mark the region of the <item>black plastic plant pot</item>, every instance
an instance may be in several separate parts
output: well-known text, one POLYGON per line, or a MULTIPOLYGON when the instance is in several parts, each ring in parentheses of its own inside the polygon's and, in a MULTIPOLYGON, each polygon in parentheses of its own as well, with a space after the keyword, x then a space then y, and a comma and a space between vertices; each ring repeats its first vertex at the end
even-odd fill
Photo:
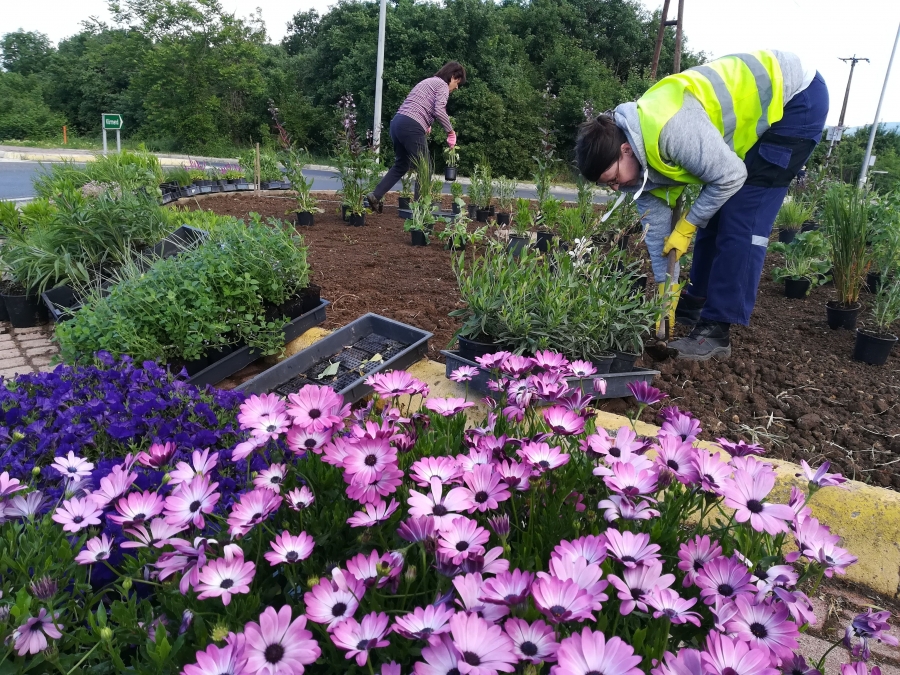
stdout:
POLYGON ((297 212, 296 222, 297 226, 314 226, 314 213, 310 212, 297 212))
POLYGON ((411 245, 423 247, 429 245, 424 231, 420 230, 410 230, 411 238, 411 245))
POLYGON ((36 293, 27 295, 3 295, 2 300, 8 314, 8 319, 14 328, 30 328, 48 320, 47 310, 36 293))
POLYGON ((487 223, 491 212, 487 209, 478 209, 476 212, 476 219, 478 222, 487 223))
POLYGON ((245 180, 240 181, 242 182, 237 183, 237 191, 251 191, 254 189, 254 185, 250 183, 245 180))
POLYGON ((610 372, 612 365, 616 358, 616 354, 611 352, 605 352, 591 358, 591 361, 597 369, 597 374, 607 374, 610 372))
POLYGON ((348 220, 350 226, 357 227, 361 227, 365 225, 365 214, 350 214, 348 220))
POLYGON ((398 197, 398 208, 401 209, 406 209, 406 210, 410 209, 410 197, 398 197))
POLYGON ((618 246, 620 250, 626 250, 628 247, 630 238, 628 234, 623 234, 620 238, 618 242, 618 246))
POLYGON ((341 205, 341 209, 342 219, 345 222, 349 222, 349 214, 350 210, 348 206, 346 205, 341 205))
POLYGON ((898 336, 888 333, 877 333, 860 329, 856 332, 856 339, 852 358, 857 361, 878 366, 885 364, 893 347, 898 341, 898 336))
POLYGON ((621 373, 634 371, 635 366, 634 365, 640 354, 635 353, 631 353, 613 350, 614 358, 611 364, 609 372, 612 373, 621 373))
POLYGON ((6 308, 5 302, 2 296, 0 296, 0 321, 9 321, 9 314, 6 308))
POLYGON ((232 192, 237 191, 238 187, 236 183, 232 183, 229 181, 221 186, 221 192, 232 192))
POLYGON ((537 234, 536 246, 539 251, 543 253, 549 252, 548 251, 554 235, 549 231, 538 231, 537 234))
POLYGON ((805 232, 814 231, 819 229, 819 225, 816 221, 810 220, 806 220, 801 227, 801 232, 805 232))
POLYGON ((864 288, 871 293, 878 293, 881 286, 881 274, 878 272, 868 272, 866 276, 864 288))
POLYGON ((802 299, 806 297, 809 291, 812 282, 806 278, 792 279, 794 278, 788 278, 784 280, 784 285, 785 297, 792 299, 802 299))
POLYGON ((57 323, 67 320, 73 317, 74 313, 81 308, 81 303, 74 290, 71 286, 63 285, 46 291, 41 294, 41 299, 53 321, 57 323))
POLYGON ((459 204, 455 203, 454 202, 451 206, 451 213, 454 215, 459 215, 461 212, 461 208, 459 204))
POLYGON ((457 167, 445 167, 445 180, 451 182, 456 181, 457 177, 457 167))
POLYGON ((530 240, 528 237, 523 237, 511 235, 506 247, 507 251, 512 252, 514 257, 519 257, 524 249, 526 248, 530 240))
POLYGON ((477 206, 470 203, 467 207, 468 216, 470 220, 474 220, 477 216, 478 210, 477 206))
POLYGON ((450 239, 445 246, 445 249, 451 251, 466 251, 466 243, 460 244, 456 244, 450 239))
POLYGON ((496 209, 494 205, 489 205, 487 210, 489 211, 490 216, 495 216, 496 214, 496 209))
POLYGON ((497 226, 506 226, 508 227, 511 223, 511 214, 504 212, 500 212, 496 214, 497 226))
POLYGON ((475 358, 501 351, 496 343, 469 339, 462 336, 458 336, 459 346, 459 356, 464 359, 475 362, 475 358))
POLYGON ((856 328, 857 318, 861 308, 860 303, 856 303, 855 306, 848 308, 843 307, 838 303, 834 301, 829 301, 826 305, 827 322, 830 328, 835 330, 841 328, 852 330, 856 328))
POLYGON ((798 230, 790 229, 779 229, 779 233, 778 238, 779 242, 784 243, 789 243, 794 240, 798 230))

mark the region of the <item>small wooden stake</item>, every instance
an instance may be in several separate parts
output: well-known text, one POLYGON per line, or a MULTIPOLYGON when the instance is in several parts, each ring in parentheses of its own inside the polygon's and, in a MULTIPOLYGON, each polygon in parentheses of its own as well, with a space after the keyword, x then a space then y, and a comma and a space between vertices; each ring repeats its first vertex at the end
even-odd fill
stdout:
POLYGON ((67 143, 67 129, 66 125, 63 125, 62 130, 63 128, 63 144, 66 145, 67 143))
POLYGON ((256 189, 258 192, 261 188, 260 167, 260 147, 258 142, 256 145, 255 171, 256 173, 256 189))

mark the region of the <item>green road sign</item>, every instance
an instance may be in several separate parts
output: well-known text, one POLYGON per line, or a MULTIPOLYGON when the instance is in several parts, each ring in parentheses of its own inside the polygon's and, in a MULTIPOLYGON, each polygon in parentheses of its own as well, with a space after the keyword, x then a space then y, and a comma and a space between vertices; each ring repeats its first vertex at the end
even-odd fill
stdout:
POLYGON ((104 113, 102 117, 103 130, 120 130, 123 126, 123 119, 121 115, 104 113))

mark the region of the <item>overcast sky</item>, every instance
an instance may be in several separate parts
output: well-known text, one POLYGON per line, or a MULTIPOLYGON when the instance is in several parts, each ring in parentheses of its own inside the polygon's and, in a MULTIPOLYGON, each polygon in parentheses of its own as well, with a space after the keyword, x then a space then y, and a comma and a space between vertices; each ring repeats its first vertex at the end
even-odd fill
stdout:
MULTIPOLYGON (((852 56, 868 57, 872 63, 859 63, 855 70, 845 125, 854 126, 872 123, 894 39, 900 22, 900 2, 894 0, 752 0, 685 0, 684 27, 691 48, 716 56, 762 48, 775 48, 797 52, 807 62, 819 69, 828 84, 831 95, 830 125, 837 122, 850 67, 837 59, 852 56)), ((2 0, 4 7, 0 15, 0 34, 20 28, 43 31, 55 42, 78 31, 80 21, 91 15, 109 21, 106 0, 2 0)), ((253 7, 260 7, 271 40, 278 41, 283 37, 286 23, 295 12, 315 7, 322 14, 333 0, 221 0, 225 10, 246 16, 253 7)), ((881 121, 900 122, 900 57, 898 53, 881 116, 881 121)), ((640 0, 649 9, 661 8, 662 0, 640 0)), ((677 0, 671 0, 670 14, 673 18, 677 0)))

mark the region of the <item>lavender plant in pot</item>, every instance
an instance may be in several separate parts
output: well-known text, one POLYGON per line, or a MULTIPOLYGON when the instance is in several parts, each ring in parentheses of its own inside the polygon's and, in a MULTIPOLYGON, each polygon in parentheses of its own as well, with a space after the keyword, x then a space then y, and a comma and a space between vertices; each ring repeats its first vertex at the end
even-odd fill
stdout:
POLYGON ((854 330, 860 308, 859 297, 862 284, 871 263, 871 256, 866 244, 870 228, 869 215, 869 203, 867 194, 851 186, 834 186, 827 192, 824 205, 824 226, 831 253, 835 288, 838 296, 837 300, 828 302, 826 308, 828 324, 832 329, 845 328, 854 330))
POLYGON ((893 325, 900 321, 900 279, 895 279, 889 284, 883 284, 875 297, 871 312, 873 323, 871 328, 857 328, 856 339, 852 359, 873 365, 884 365, 888 358, 893 347, 898 341, 898 336, 890 332, 893 325))
POLYGON ((508 227, 511 222, 512 212, 516 199, 517 182, 504 176, 496 180, 494 187, 499 209, 496 215, 497 225, 503 227, 508 227))
POLYGON ((365 226, 365 195, 371 191, 377 183, 381 167, 376 157, 368 134, 365 142, 358 136, 355 104, 351 94, 346 94, 340 99, 341 125, 337 134, 338 145, 337 158, 338 173, 342 184, 340 195, 345 218, 351 226, 365 226))
POLYGON ((563 202, 549 196, 539 202, 539 211, 535 222, 538 228, 537 235, 537 248, 542 252, 547 252, 555 235, 555 229, 557 225, 560 212, 563 202))
POLYGON ((314 213, 321 213, 322 209, 317 207, 317 200, 312 196, 311 191, 314 180, 303 175, 302 170, 308 163, 309 157, 305 150, 299 150, 291 148, 283 153, 281 159, 285 175, 290 182, 296 194, 296 208, 285 214, 296 213, 296 222, 298 226, 312 226, 314 222, 314 213))
POLYGON ((485 162, 476 166, 472 179, 473 185, 477 185, 477 191, 478 199, 477 204, 476 219, 480 222, 487 222, 491 214, 490 210, 493 198, 493 189, 494 187, 491 175, 491 167, 485 162))
POLYGON ((771 245, 771 251, 784 255, 784 266, 775 267, 772 272, 774 281, 785 284, 785 297, 793 299, 805 298, 815 286, 823 284, 830 278, 827 274, 831 266, 828 256, 828 245, 822 235, 817 231, 800 232, 790 243, 777 242, 771 245))

